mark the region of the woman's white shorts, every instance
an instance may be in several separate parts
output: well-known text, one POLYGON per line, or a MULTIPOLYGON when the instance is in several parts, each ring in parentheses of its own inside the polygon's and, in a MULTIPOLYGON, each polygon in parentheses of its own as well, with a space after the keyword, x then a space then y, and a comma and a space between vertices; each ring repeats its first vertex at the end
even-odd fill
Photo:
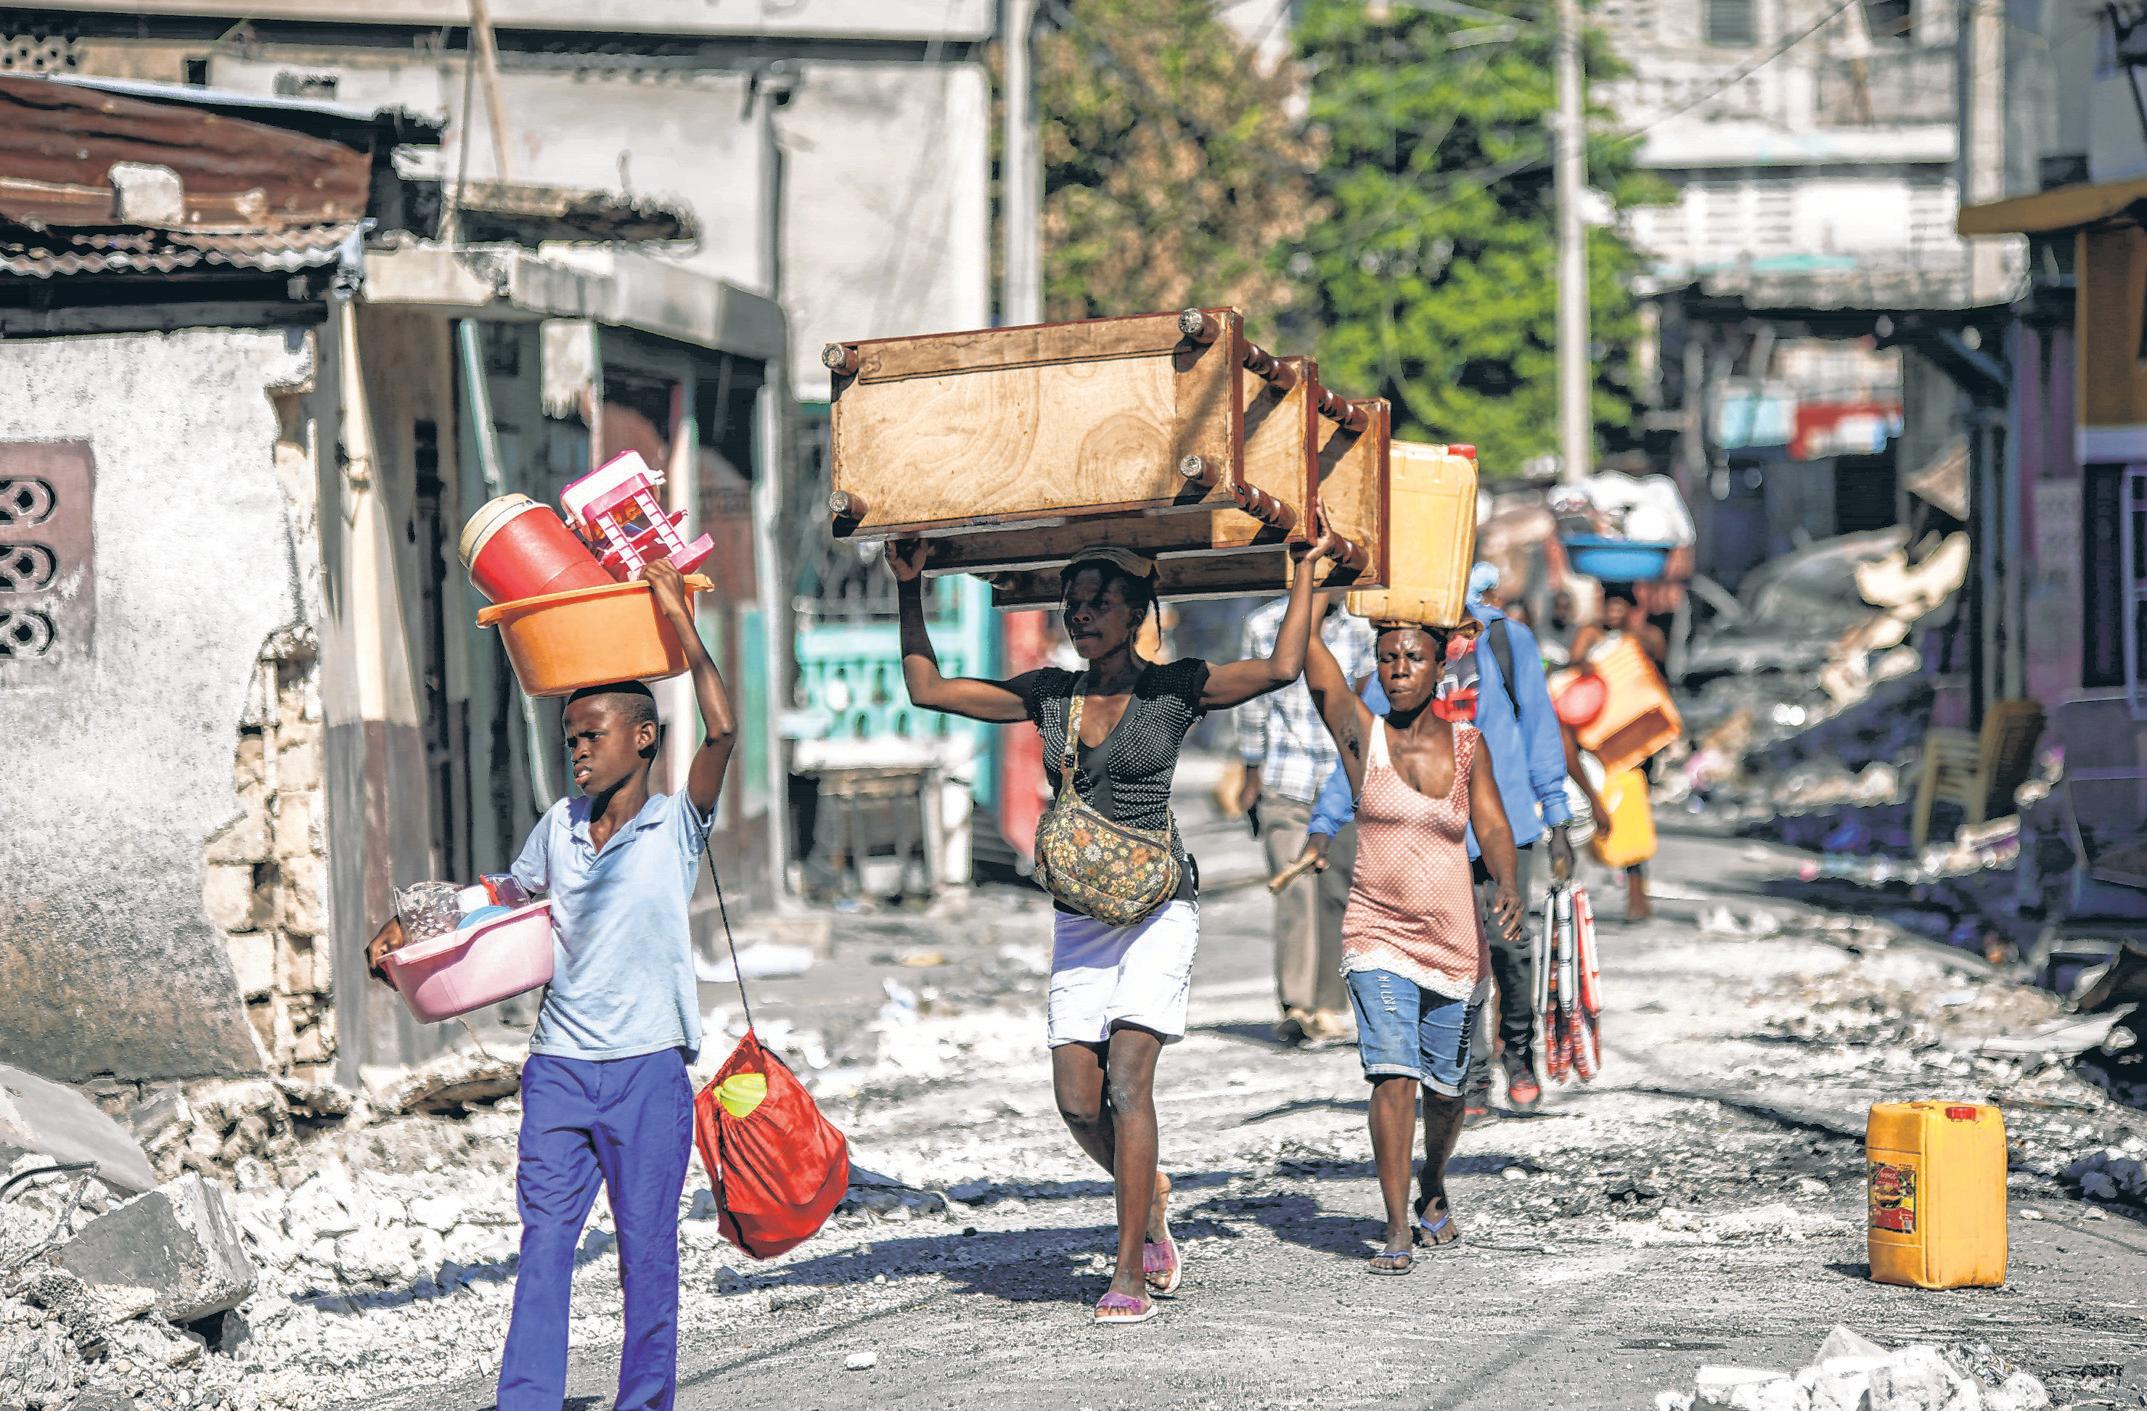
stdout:
POLYGON ((1184 1037, 1191 974, 1199 937, 1198 903, 1175 899, 1146 919, 1131 926, 1112 927, 1088 917, 1062 911, 1054 912, 1054 942, 1047 1015, 1049 1044, 1105 1043, 1114 1025, 1128 1024, 1155 1031, 1168 1043, 1184 1037))

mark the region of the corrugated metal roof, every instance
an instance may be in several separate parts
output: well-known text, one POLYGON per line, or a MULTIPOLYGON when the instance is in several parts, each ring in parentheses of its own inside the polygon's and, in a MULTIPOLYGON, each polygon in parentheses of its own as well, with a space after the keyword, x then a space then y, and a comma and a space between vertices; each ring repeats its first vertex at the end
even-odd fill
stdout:
POLYGON ((257 233, 206 233, 133 229, 97 231, 43 232, 0 228, 0 272, 36 279, 88 274, 168 273, 204 267, 290 272, 333 264, 340 250, 363 228, 357 222, 344 222, 257 233))
POLYGON ((329 140, 171 102, 155 101, 42 78, 0 74, 0 216, 26 227, 99 228, 117 223, 256 231, 362 219, 371 200, 372 162, 368 154, 329 140), (177 211, 146 221, 123 209, 114 167, 165 168, 178 185, 177 211))

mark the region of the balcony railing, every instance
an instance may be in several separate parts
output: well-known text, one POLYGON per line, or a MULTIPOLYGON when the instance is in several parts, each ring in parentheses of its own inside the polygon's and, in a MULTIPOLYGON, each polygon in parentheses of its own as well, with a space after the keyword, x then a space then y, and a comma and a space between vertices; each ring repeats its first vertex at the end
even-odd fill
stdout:
POLYGON ((1949 122, 1955 120, 1955 54, 1950 47, 1879 48, 1863 59, 1824 59, 1816 68, 1815 116, 1821 126, 1866 127, 1916 123, 1949 122))

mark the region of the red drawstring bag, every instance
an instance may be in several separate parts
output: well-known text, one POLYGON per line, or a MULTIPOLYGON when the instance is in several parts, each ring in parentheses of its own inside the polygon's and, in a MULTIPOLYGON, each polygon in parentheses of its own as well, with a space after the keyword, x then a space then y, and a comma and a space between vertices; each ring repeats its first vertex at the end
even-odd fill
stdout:
POLYGON ((696 1142, 714 1188, 721 1234, 749 1255, 760 1260, 778 1256, 815 1234, 848 1191, 849 1161, 845 1136, 827 1120, 789 1067, 762 1045, 750 1027, 730 1057, 695 1099, 696 1142))
POLYGON ((718 874, 704 837, 703 854, 714 889, 748 1029, 726 1062, 695 1097, 695 1141, 712 1183, 721 1234, 754 1259, 770 1259, 790 1250, 816 1233, 848 1191, 849 1163, 846 1138, 824 1115, 788 1066, 758 1041, 718 874))

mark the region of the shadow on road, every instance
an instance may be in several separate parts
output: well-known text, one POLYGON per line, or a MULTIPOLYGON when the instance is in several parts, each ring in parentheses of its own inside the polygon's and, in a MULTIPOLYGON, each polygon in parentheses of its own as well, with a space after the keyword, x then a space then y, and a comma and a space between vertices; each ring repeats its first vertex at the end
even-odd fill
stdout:
POLYGON ((1269 1231, 1278 1239, 1323 1254, 1354 1259, 1366 1257, 1381 1228, 1376 1221, 1324 1211, 1313 1197, 1305 1194, 1289 1193, 1214 1197, 1197 1208, 1199 1214, 1223 1222, 1235 1219, 1247 1220, 1269 1231))
MULTIPOLYGON (((947 1280, 962 1292, 987 1295, 1009 1303, 1089 1303, 1100 1295, 1104 1281, 1092 1266, 1091 1257, 1115 1248, 1116 1226, 1100 1224, 1050 1227, 959 1236, 942 1232, 877 1242, 870 1246, 811 1258, 751 1280, 754 1287, 867 1285, 879 1276, 936 1276, 947 1280)), ((1182 1223, 1176 1232, 1183 1236, 1227 1235, 1231 1233, 1196 1220, 1182 1223)))

